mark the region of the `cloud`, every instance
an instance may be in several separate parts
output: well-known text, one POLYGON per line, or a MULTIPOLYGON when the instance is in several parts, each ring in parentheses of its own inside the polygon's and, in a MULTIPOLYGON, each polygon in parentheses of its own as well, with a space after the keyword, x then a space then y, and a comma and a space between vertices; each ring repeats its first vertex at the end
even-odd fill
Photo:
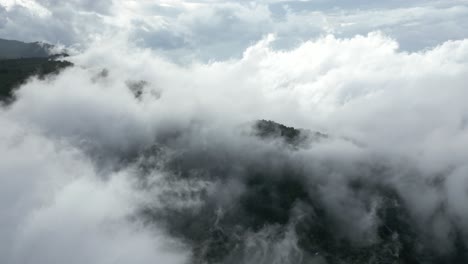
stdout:
POLYGON ((429 263, 438 258, 450 264, 467 258, 459 255, 467 245, 466 176, 468 155, 466 73, 468 69, 467 1, 257 1, 49 1, 33 1, 8 1, 0 4, 0 37, 32 41, 41 40, 77 46, 80 51, 69 58, 76 66, 46 80, 32 78, 17 91, 17 100, 0 111, 0 188, 0 263, 149 263, 197 263, 211 261, 226 263, 303 263, 350 262, 349 256, 359 254, 361 263, 376 258, 394 259, 396 251, 407 258, 425 257, 429 263), (266 118, 289 125, 326 133, 327 137, 298 146, 289 146, 280 139, 262 139, 253 135, 252 121, 266 118))
POLYGON ((5 239, 7 261, 18 263, 38 259, 46 263, 61 262, 81 251, 76 261, 98 263, 115 260, 115 252, 122 263, 167 258, 166 263, 181 263, 185 260, 202 261, 212 257, 227 261, 271 263, 271 252, 278 252, 276 260, 324 262, 329 255, 315 254, 334 249, 339 260, 346 260, 346 253, 338 248, 322 249, 320 242, 341 239, 350 243, 349 250, 369 249, 376 254, 384 254, 383 248, 413 245, 403 235, 427 243, 414 255, 449 256, 458 240, 466 243, 466 209, 463 205, 467 152, 464 147, 467 142, 466 72, 468 65, 468 40, 447 41, 436 47, 416 52, 401 51, 398 41, 381 32, 345 38, 329 35, 307 41, 290 50, 275 50, 273 34, 245 49, 241 58, 179 65, 157 52, 127 41, 126 34, 95 40, 84 53, 70 57, 76 66, 46 80, 32 79, 17 91, 17 101, 1 111, 2 133, 0 173, 7 217, 3 219, 5 239), (265 140, 253 136, 249 123, 262 118, 326 133, 328 138, 296 149, 286 146, 279 140, 265 140), (401 223, 389 228, 399 236, 397 243, 381 229, 382 224, 401 223), (138 97, 128 86, 141 83, 138 97), (49 255, 50 248, 59 248, 60 256, 49 255), (388 221, 393 209, 399 213, 395 221, 388 221), (316 239, 318 230, 325 231, 323 239, 316 239), (10 201, 22 201, 12 207, 10 201))
POLYGON ((462 140, 465 128, 466 108, 462 102, 454 101, 453 97, 462 98, 465 94, 464 84, 465 58, 468 54, 466 40, 447 42, 431 50, 410 53, 399 50, 397 42, 379 32, 364 36, 342 39, 330 36, 307 42, 290 51, 277 51, 271 47, 271 40, 266 39, 247 49, 241 59, 213 63, 178 66, 156 55, 150 50, 144 50, 117 40, 113 42, 103 41, 87 52, 71 59, 82 66, 67 70, 53 80, 27 83, 18 93, 20 100, 8 110, 14 120, 36 124, 48 133, 64 136, 81 136, 98 144, 120 148, 126 151, 134 138, 143 146, 152 140, 160 127, 158 123, 171 119, 176 123, 194 119, 223 120, 227 122, 238 123, 260 118, 268 118, 300 127, 321 129, 350 135, 373 146, 405 153, 409 150, 426 153, 420 160, 443 159, 428 154, 451 147, 454 152, 458 146, 442 139, 449 133, 454 140, 462 140), (142 100, 136 100, 127 86, 128 81, 147 81, 142 100), (108 69, 108 77, 94 78, 104 68, 108 69), (62 113, 71 111, 76 116, 72 119, 62 113), (434 147, 426 142, 440 142, 442 146, 434 147), (158 93, 161 98, 153 100, 158 93))
POLYGON ((201 59, 205 61, 214 60, 222 60, 233 57, 239 58, 244 50, 270 33, 278 35, 274 47, 278 49, 289 49, 297 46, 304 41, 332 33, 340 37, 352 37, 357 34, 364 35, 373 31, 379 30, 397 40, 402 48, 409 51, 415 51, 436 46, 448 40, 466 38, 467 8, 466 1, 433 1, 387 1, 383 2, 367 1, 264 1, 255 2, 229 1, 98 1, 24 1, 17 4, 8 4, 5 10, 5 20, 0 28, 0 37, 32 41, 40 40, 69 45, 79 45, 84 48, 98 38, 106 38, 115 34, 125 32, 130 40, 142 46, 157 50, 172 60, 183 62, 201 59))
POLYGON ((0 134, 2 144, 0 166, 1 196, 0 241, 1 263, 84 263, 148 263, 156 260, 166 263, 184 263, 188 255, 180 244, 173 242, 161 231, 155 228, 150 229, 130 218, 141 199, 133 188, 132 179, 128 176, 129 171, 112 175, 108 181, 103 180, 103 175, 98 176, 88 158, 77 149, 62 141, 52 141, 44 137, 37 131, 20 125, 16 122, 8 119, 2 112, 0 122, 4 128, 0 134))

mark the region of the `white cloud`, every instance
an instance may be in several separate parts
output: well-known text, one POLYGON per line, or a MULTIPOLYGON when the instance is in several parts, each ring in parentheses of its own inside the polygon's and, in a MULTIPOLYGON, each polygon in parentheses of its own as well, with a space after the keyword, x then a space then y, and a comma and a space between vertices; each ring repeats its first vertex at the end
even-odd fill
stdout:
POLYGON ((184 263, 188 255, 178 243, 169 238, 161 231, 153 228, 149 229, 137 221, 129 219, 143 200, 133 188, 133 179, 128 176, 131 170, 112 175, 98 175, 89 161, 80 151, 61 141, 51 141, 28 127, 18 126, 17 122, 10 120, 2 113, 0 120, 3 128, 0 134, 1 149, 0 174, 0 206, 2 213, 0 220, 0 262, 5 263, 130 263, 148 263, 156 260, 165 263, 184 263))
MULTIPOLYGON (((234 157, 248 160, 262 159, 262 154, 274 146, 261 144, 239 132, 239 125, 259 119, 270 119, 289 125, 322 131, 338 138, 284 156, 300 163, 304 170, 323 172, 324 176, 310 176, 310 181, 319 181, 325 202, 332 212, 347 210, 349 218, 337 213, 335 220, 345 227, 350 218, 354 224, 347 237, 375 240, 375 214, 349 193, 344 184, 352 171, 374 180, 359 167, 364 163, 382 159, 391 169, 385 182, 394 186, 404 199, 415 218, 449 248, 454 226, 466 230, 467 213, 463 201, 467 184, 463 177, 468 161, 467 104, 468 41, 460 25, 465 23, 467 1, 418 3, 398 8, 387 8, 383 3, 360 9, 343 0, 340 7, 298 11, 289 2, 283 13, 265 4, 202 2, 116 2, 108 6, 89 1, 64 3, 57 1, 40 1, 41 5, 52 13, 48 16, 32 16, 28 6, 10 6, 0 11, 7 15, 0 33, 12 37, 25 36, 34 30, 32 37, 71 43, 87 41, 84 52, 71 57, 76 66, 48 80, 31 79, 17 91, 17 101, 0 112, 0 153, 0 210, 7 213, 0 218, 0 260, 9 263, 74 263, 146 263, 156 260, 165 263, 184 263, 191 255, 177 242, 169 242, 161 227, 154 230, 131 219, 144 201, 153 197, 134 189, 134 184, 139 174, 128 159, 160 139, 184 131, 189 131, 176 145, 183 150, 194 148, 219 151, 227 148, 234 157), (144 80, 141 98, 136 98, 127 85, 144 80), (442 175, 443 179, 439 190, 430 184, 442 175), (45 29, 26 28, 26 24, 37 25, 45 29), (446 210, 438 212, 442 204, 448 205, 446 210), (179 64, 188 57, 191 63, 179 64)), ((235 196, 236 188, 225 196, 235 196)))
MULTIPOLYGON (((320 128, 354 136, 369 143, 407 151, 412 145, 415 154, 428 146, 424 140, 434 140, 448 133, 462 137, 467 108, 463 102, 453 101, 466 95, 464 87, 468 45, 466 40, 447 42, 433 49, 411 53, 400 51, 397 42, 380 33, 372 33, 367 36, 357 36, 346 40, 330 36, 306 42, 291 51, 277 51, 270 47, 272 39, 264 40, 249 48, 240 59, 204 64, 181 66, 168 62, 149 50, 142 50, 117 39, 104 40, 82 55, 72 58, 78 65, 84 65, 85 69, 79 67, 68 70, 51 82, 33 82, 24 86, 18 93, 20 99, 8 112, 17 120, 37 124, 47 132, 59 135, 80 135, 103 146, 110 146, 125 149, 133 144, 144 145, 152 139, 166 113, 174 120, 188 120, 199 118, 231 119, 236 123, 259 118, 269 118, 301 127, 320 128), (145 88, 163 94, 159 100, 153 100, 151 93, 145 94, 142 102, 134 99, 125 82, 130 80, 146 80, 150 85, 145 88), (94 76, 103 68, 109 69, 109 77, 93 81, 94 76), (62 113, 73 111, 75 118, 71 119, 62 113)), ((439 152, 451 145, 446 141, 440 149, 435 148, 429 151, 439 152)), ((430 158, 429 154, 420 157, 430 158)))
POLYGON ((239 57, 243 50, 269 33, 275 33, 278 37, 275 48, 292 48, 306 40, 330 33, 343 37, 347 37, 379 30, 398 40, 404 49, 413 51, 435 46, 451 39, 462 39, 466 37, 467 11, 467 1, 388 1, 375 3, 375 1, 334 1, 330 2, 302 1, 273 2, 211 1, 83 1, 26 1, 9 3, 4 11, 6 20, 0 28, 0 37, 33 41, 42 40, 69 45, 78 44, 86 46, 95 39, 127 31, 130 40, 157 50, 174 60, 185 61, 200 58, 206 60, 239 57))

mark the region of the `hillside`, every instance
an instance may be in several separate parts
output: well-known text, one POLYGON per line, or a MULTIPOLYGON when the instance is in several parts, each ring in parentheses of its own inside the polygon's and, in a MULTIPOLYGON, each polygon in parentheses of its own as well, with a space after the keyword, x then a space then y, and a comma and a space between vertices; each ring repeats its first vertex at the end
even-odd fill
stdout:
POLYGON ((40 43, 39 42, 27 43, 19 41, 13 40, 0 39, 0 59, 7 59, 30 58, 45 58, 50 55, 49 50, 52 46, 52 45, 40 43))
POLYGON ((16 59, 0 60, 0 101, 8 101, 12 99, 14 89, 26 81, 31 76, 37 75, 43 79, 46 75, 58 73, 61 69, 71 66, 72 62, 55 60, 52 58, 23 58, 21 59, 16 59))
POLYGON ((62 69, 73 65, 70 62, 62 60, 58 60, 57 56, 49 55, 48 49, 52 47, 51 45, 36 43, 26 43, 18 41, 0 39, 0 101, 7 102, 13 100, 13 90, 23 83, 29 78, 36 75, 41 79, 50 74, 56 74, 62 69))

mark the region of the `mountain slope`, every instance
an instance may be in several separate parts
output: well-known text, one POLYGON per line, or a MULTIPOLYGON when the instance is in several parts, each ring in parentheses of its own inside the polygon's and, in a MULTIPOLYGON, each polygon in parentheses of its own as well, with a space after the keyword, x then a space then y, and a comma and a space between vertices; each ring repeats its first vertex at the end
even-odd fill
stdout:
POLYGON ((59 73, 58 72, 62 69, 73 65, 69 62, 64 60, 57 60, 57 56, 49 55, 48 50, 53 47, 53 46, 36 42, 32 43, 26 43, 18 41, 0 39, 0 101, 9 102, 13 100, 13 93, 14 89, 21 85, 30 77, 36 75, 40 78, 44 78, 46 75, 59 73))
POLYGON ((29 58, 44 58, 50 56, 49 49, 53 46, 51 45, 37 42, 29 43, 25 43, 20 41, 12 40, 0 39, 0 59, 6 59, 29 58))
POLYGON ((49 58, 23 58, 21 59, 16 59, 0 60, 0 101, 8 101, 13 99, 13 91, 30 77, 36 75, 43 79, 46 75, 58 73, 62 69, 71 66, 72 63, 65 61, 60 61, 49 58))

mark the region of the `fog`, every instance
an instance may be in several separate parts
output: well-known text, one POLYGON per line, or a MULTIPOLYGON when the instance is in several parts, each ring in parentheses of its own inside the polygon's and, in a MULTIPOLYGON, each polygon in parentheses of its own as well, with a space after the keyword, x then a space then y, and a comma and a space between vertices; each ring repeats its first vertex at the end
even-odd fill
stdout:
POLYGON ((0 263, 16 264, 93 263, 388 263, 464 263, 468 261, 468 177, 468 87, 467 0, 446 1, 262 1, 102 1, 0 0, 0 38, 53 43, 55 53, 67 52, 74 66, 43 79, 34 76, 15 90, 13 102, 0 105, 0 263))
MULTIPOLYGON (((171 25, 171 35, 187 36, 181 47, 172 49, 160 44, 144 44, 136 37, 141 31, 127 30, 128 20, 112 17, 118 12, 140 12, 143 6, 114 2, 109 6, 88 1, 75 1, 63 6, 55 1, 35 1, 55 15, 42 17, 53 20, 73 6, 85 11, 73 17, 73 24, 90 15, 110 27, 74 30, 60 36, 63 42, 77 43, 76 38, 87 43, 78 47, 68 45, 73 66, 43 80, 33 77, 15 91, 15 101, 0 108, 0 263, 7 263, 277 263, 461 263, 467 260, 468 230, 467 182, 468 162, 468 88, 468 39, 451 40, 438 31, 427 47, 407 48, 399 34, 367 27, 344 34, 334 31, 313 35, 301 35, 293 45, 280 46, 288 23, 302 21, 307 14, 294 12, 294 3, 289 4, 285 29, 242 33, 238 44, 233 42, 231 33, 214 38, 219 28, 184 27, 205 14, 195 7, 198 3, 178 2, 166 10, 169 17, 174 8, 182 12, 171 25), (260 120, 271 120, 297 129, 298 135, 288 138, 276 124, 262 132, 260 120)), ((262 17, 251 17, 252 8, 270 16, 263 2, 254 8, 235 3, 213 6, 244 11, 237 14, 246 25, 258 23, 262 17)), ((463 0, 455 8, 436 1, 435 5, 405 6, 401 9, 436 10, 420 16, 427 18, 448 10, 457 16, 464 12, 463 0)), ((377 12, 398 12, 393 7, 365 5, 362 16, 377 12)), ((5 5, 3 12, 19 12, 25 8, 42 11, 24 1, 23 6, 5 5)), ((219 26, 224 23, 215 19, 215 11, 208 9, 210 23, 219 26)), ((0 28, 0 32, 11 37, 12 24, 0 28)), ((339 12, 317 4, 323 12, 339 12)), ((157 40, 170 41, 171 37, 158 35, 157 40)), ((338 6, 345 9, 348 3, 343 1, 338 6)), ((280 25, 270 25, 274 29, 282 29, 280 25)))

